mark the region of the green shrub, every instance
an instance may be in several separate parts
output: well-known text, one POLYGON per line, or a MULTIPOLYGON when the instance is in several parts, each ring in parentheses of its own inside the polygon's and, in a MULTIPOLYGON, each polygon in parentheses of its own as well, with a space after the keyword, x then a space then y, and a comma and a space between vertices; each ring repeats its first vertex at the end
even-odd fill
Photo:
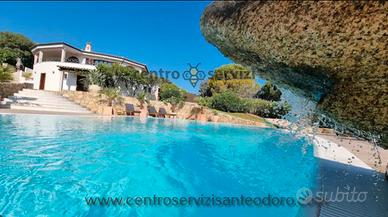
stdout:
POLYGON ((175 85, 171 83, 163 83, 160 88, 160 99, 163 101, 173 97, 176 98, 184 100, 183 99, 183 91, 175 85))
POLYGON ((212 99, 214 98, 210 97, 199 97, 198 102, 199 105, 211 108, 212 106, 212 99))
POLYGON ((266 82, 265 84, 256 95, 255 97, 258 98, 271 101, 280 101, 281 99, 282 92, 278 89, 276 85, 275 85, 270 82, 266 82))
POLYGON ((7 64, 3 65, 3 63, 0 63, 0 82, 5 82, 13 80, 13 72, 15 71, 13 67, 7 64))
POLYGON ((279 102, 275 102, 259 99, 245 99, 246 103, 247 112, 257 115, 261 117, 270 118, 280 118, 287 114, 291 109, 291 106, 286 102, 283 103, 279 102))
POLYGON ((228 112, 243 112, 246 110, 246 106, 244 100, 240 98, 237 94, 230 91, 225 91, 225 92, 217 94, 212 97, 211 103, 211 107, 215 109, 228 112))
POLYGON ((212 97, 201 97, 199 100, 199 105, 227 112, 238 112, 249 113, 257 115, 261 117, 270 118, 280 118, 287 114, 291 109, 290 105, 286 102, 283 103, 275 102, 259 99, 240 98, 234 93, 230 91, 228 91, 221 93, 217 94, 212 97))

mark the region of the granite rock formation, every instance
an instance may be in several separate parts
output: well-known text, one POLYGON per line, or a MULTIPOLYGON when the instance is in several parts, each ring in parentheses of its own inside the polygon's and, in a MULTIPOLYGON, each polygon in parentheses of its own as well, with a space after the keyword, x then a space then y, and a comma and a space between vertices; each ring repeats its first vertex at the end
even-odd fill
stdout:
POLYGON ((382 1, 284 1, 266 1, 222 2, 218 1, 208 5, 201 18, 201 30, 206 39, 217 47, 222 53, 236 62, 249 66, 258 74, 265 79, 271 80, 278 85, 289 88, 318 102, 318 109, 333 120, 345 125, 349 129, 360 130, 387 138, 388 130, 388 2, 382 1))

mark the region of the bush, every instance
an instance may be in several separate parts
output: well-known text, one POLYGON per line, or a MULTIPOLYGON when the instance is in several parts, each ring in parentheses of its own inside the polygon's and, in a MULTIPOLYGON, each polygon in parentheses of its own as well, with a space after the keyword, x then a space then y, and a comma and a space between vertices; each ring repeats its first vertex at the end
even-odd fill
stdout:
POLYGON ((247 112, 257 115, 261 117, 270 118, 281 118, 285 115, 291 110, 291 106, 286 102, 282 103, 269 101, 260 99, 245 99, 246 101, 245 105, 246 103, 247 112))
POLYGON ((166 100, 170 98, 175 98, 182 99, 183 101, 184 97, 184 91, 179 88, 175 85, 171 83, 163 83, 160 88, 160 98, 162 101, 166 100))
POLYGON ((214 95, 210 103, 212 108, 228 112, 243 112, 246 110, 246 106, 244 100, 240 98, 239 97, 238 95, 230 91, 225 91, 225 92, 214 95))
POLYGON ((281 99, 282 92, 278 89, 276 85, 275 85, 270 82, 266 82, 265 84, 256 95, 255 97, 258 98, 271 101, 280 101, 281 99))
POLYGON ((214 98, 210 97, 199 97, 198 102, 199 105, 211 108, 212 106, 212 99, 214 98))
POLYGON ((239 98, 236 94, 230 91, 225 91, 227 92, 217 94, 212 97, 202 97, 198 100, 200 105, 219 110, 227 112, 240 112, 249 113, 257 115, 261 117, 270 118, 280 118, 287 114, 291 109, 290 105, 286 102, 282 103, 277 102, 273 102, 260 99, 239 98))
POLYGON ((0 82, 5 82, 13 80, 13 72, 15 71, 13 67, 7 64, 4 64, 4 66, 1 62, 0 65, 0 82))

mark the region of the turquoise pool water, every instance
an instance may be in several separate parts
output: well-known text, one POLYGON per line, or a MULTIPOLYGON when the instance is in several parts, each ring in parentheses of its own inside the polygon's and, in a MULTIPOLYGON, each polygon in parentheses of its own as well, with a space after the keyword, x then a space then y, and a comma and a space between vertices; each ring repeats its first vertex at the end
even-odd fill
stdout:
POLYGON ((317 163, 311 146, 305 140, 279 130, 232 126, 217 124, 204 124, 186 121, 153 119, 143 120, 132 118, 103 118, 27 115, 0 115, 0 214, 4 216, 132 216, 154 217, 221 216, 231 217, 242 216, 296 216, 300 210, 300 206, 256 207, 239 206, 221 207, 208 207, 191 205, 173 206, 147 206, 131 207, 127 205, 109 206, 89 206, 85 201, 85 197, 109 196, 126 198, 136 196, 185 197, 214 196, 226 197, 241 196, 264 197, 270 194, 275 196, 294 197, 300 187, 314 187, 317 163))

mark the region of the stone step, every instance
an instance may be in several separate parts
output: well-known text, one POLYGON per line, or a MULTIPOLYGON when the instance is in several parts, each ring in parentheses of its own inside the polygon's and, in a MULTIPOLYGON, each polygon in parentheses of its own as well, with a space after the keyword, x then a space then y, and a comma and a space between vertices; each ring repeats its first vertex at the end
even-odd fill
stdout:
POLYGON ((28 106, 15 103, 17 104, 11 104, 10 107, 11 109, 24 110, 44 111, 57 112, 77 113, 93 114, 92 113, 92 112, 88 110, 78 109, 70 109, 58 108, 42 107, 28 106))
POLYGON ((45 95, 54 95, 58 96, 59 95, 58 92, 50 91, 42 91, 34 90, 24 89, 18 92, 21 93, 30 94, 45 95))
MULTIPOLYGON (((63 109, 79 110, 83 110, 87 111, 87 109, 79 105, 74 105, 56 104, 46 104, 36 103, 28 101, 11 101, 13 102, 7 101, 5 105, 9 105, 16 104, 25 106, 38 107, 52 108, 63 109)), ((4 107, 8 107, 10 106, 6 106, 4 107)))
POLYGON ((77 111, 77 110, 82 111, 87 111, 89 110, 80 106, 78 106, 68 107, 60 105, 43 105, 28 103, 11 103, 10 106, 12 109, 12 105, 24 106, 26 107, 41 108, 58 109, 74 110, 77 111))
POLYGON ((28 99, 33 100, 41 99, 42 100, 48 100, 53 101, 51 100, 65 101, 69 101, 69 100, 62 96, 42 96, 32 95, 28 95, 16 93, 12 96, 18 98, 24 98, 28 100, 28 99))
POLYGON ((61 96, 61 95, 53 93, 46 93, 48 94, 42 93, 36 93, 28 92, 18 91, 20 92, 13 94, 15 95, 22 96, 37 97, 56 97, 61 96))
POLYGON ((37 93, 47 94, 51 93, 54 94, 58 94, 58 92, 54 91, 39 90, 31 89, 24 89, 20 91, 26 92, 37 93))
POLYGON ((23 90, 5 99, 0 103, 0 107, 2 107, 19 110, 26 110, 41 111, 73 113, 92 114, 92 112, 76 103, 69 100, 61 95, 57 92, 27 89, 23 89, 23 90))
POLYGON ((69 105, 79 105, 75 103, 65 99, 66 98, 39 98, 33 97, 35 98, 29 97, 12 96, 5 99, 5 101, 14 102, 29 102, 37 104, 46 104, 50 105, 54 104, 69 105))

